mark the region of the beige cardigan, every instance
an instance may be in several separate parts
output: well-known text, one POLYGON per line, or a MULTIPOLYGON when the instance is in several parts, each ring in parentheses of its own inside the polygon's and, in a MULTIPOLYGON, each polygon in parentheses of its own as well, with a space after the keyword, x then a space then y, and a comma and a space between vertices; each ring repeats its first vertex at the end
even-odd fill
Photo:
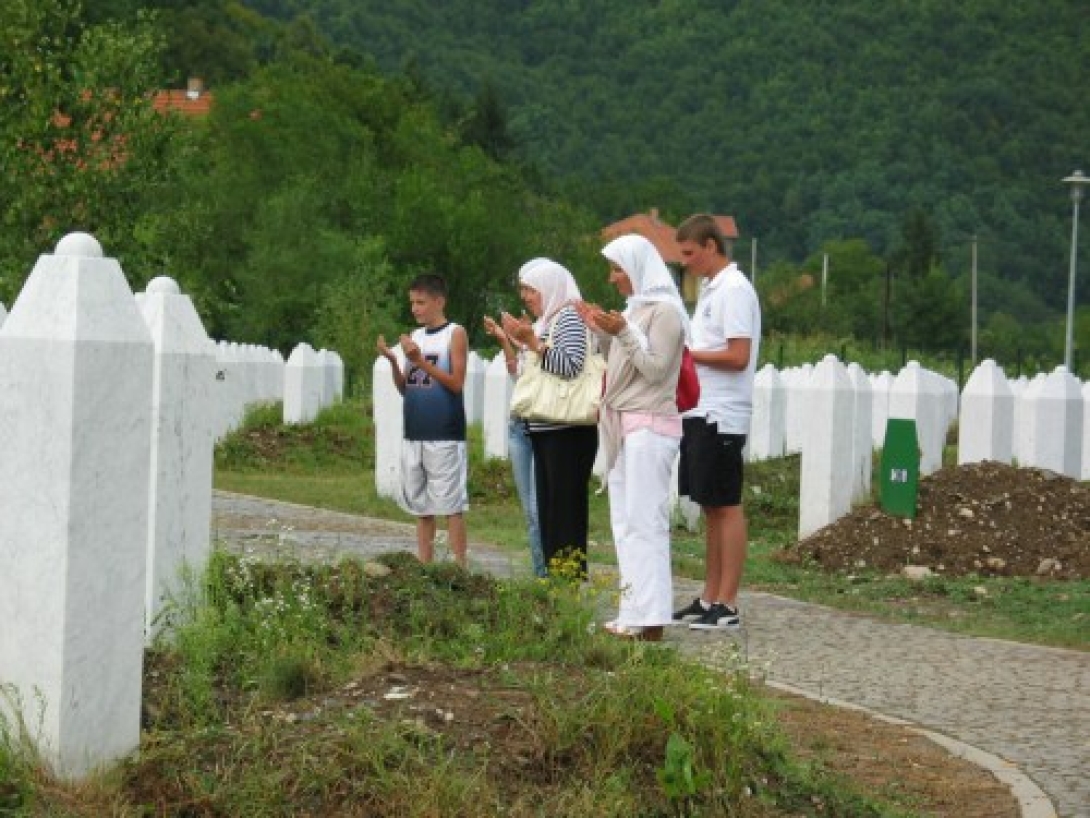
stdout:
POLYGON ((622 436, 619 412, 637 412, 677 416, 676 392, 684 342, 681 319, 672 304, 657 302, 638 306, 628 320, 640 330, 647 341, 647 349, 642 347, 638 333, 628 326, 615 337, 604 334, 598 336, 607 360, 606 386, 599 423, 600 442, 605 458, 606 474, 611 469, 622 442, 622 436))

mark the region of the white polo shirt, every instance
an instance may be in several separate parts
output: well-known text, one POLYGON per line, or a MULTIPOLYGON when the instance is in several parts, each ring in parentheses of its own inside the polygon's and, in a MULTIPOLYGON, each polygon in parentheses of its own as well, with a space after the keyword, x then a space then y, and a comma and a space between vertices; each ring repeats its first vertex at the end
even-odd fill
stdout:
POLYGON ((713 351, 726 349, 731 338, 750 338, 750 355, 747 367, 740 371, 729 371, 696 363, 701 389, 699 405, 686 413, 684 417, 704 417, 717 424, 721 434, 749 434, 754 379, 759 352, 761 328, 761 314, 757 295, 751 283, 733 262, 702 287, 692 320, 692 350, 697 351, 713 351))

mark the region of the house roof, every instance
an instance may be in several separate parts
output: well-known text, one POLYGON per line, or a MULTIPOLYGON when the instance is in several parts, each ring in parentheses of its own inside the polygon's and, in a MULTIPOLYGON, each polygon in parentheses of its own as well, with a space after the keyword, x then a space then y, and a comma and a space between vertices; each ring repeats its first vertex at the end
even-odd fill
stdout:
POLYGON ((205 116, 210 112, 213 101, 213 95, 205 89, 201 80, 196 78, 191 78, 186 89, 176 90, 165 90, 157 92, 153 100, 155 111, 174 111, 189 116, 205 116))
POLYGON ((212 101, 212 93, 204 92, 194 98, 186 90, 167 90, 157 92, 153 101, 154 108, 159 111, 175 111, 190 116, 205 116, 210 112, 212 101))
MULTIPOLYGON (((662 221, 657 208, 653 208, 647 213, 637 213, 603 228, 601 232, 604 239, 612 239, 624 234, 635 233, 645 237, 654 245, 666 263, 680 263, 681 259, 680 251, 675 237, 676 228, 662 221)), ((725 238, 732 241, 738 238, 738 231, 733 217, 717 215, 713 216, 725 238)))

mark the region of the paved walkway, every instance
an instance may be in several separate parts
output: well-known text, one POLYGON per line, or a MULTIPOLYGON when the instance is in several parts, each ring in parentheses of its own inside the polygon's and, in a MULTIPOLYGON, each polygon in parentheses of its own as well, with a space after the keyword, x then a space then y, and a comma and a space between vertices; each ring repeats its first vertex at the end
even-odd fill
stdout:
MULTIPOLYGON (((830 701, 849 703, 899 718, 973 746, 1013 764, 1037 783, 1055 806, 1039 801, 1026 810, 1026 815, 1090 818, 1090 654, 954 635, 918 626, 885 624, 863 617, 762 593, 748 593, 742 599, 745 628, 736 637, 751 665, 765 670, 769 680, 830 701)), ((332 558, 344 552, 367 557, 393 549, 416 551, 412 527, 300 506, 216 492, 214 535, 232 549, 266 552, 270 547, 310 559, 332 558)), ((685 652, 707 658, 725 645, 723 636, 675 628, 668 635, 685 652)), ((472 567, 503 576, 527 570, 492 548, 470 546, 472 567)), ((695 583, 682 581, 676 587, 679 601, 688 601, 698 589, 695 583)))

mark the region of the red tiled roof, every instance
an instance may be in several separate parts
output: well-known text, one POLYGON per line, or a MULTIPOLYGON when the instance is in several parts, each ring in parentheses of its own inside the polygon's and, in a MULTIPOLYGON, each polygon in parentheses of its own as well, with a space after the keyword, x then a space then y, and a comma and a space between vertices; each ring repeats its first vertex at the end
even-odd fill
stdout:
POLYGON ((153 101, 154 108, 158 111, 175 111, 188 116, 206 116, 210 111, 213 100, 213 95, 207 91, 194 92, 186 90, 166 90, 157 92, 153 101))
MULTIPOLYGON (((612 239, 624 234, 635 233, 643 236, 653 243, 666 263, 680 263, 681 259, 679 248, 675 238, 676 228, 660 220, 657 208, 652 208, 649 213, 638 213, 607 226, 601 232, 604 239, 612 239)), ((739 236, 733 216, 713 216, 728 242, 732 242, 739 236)))

